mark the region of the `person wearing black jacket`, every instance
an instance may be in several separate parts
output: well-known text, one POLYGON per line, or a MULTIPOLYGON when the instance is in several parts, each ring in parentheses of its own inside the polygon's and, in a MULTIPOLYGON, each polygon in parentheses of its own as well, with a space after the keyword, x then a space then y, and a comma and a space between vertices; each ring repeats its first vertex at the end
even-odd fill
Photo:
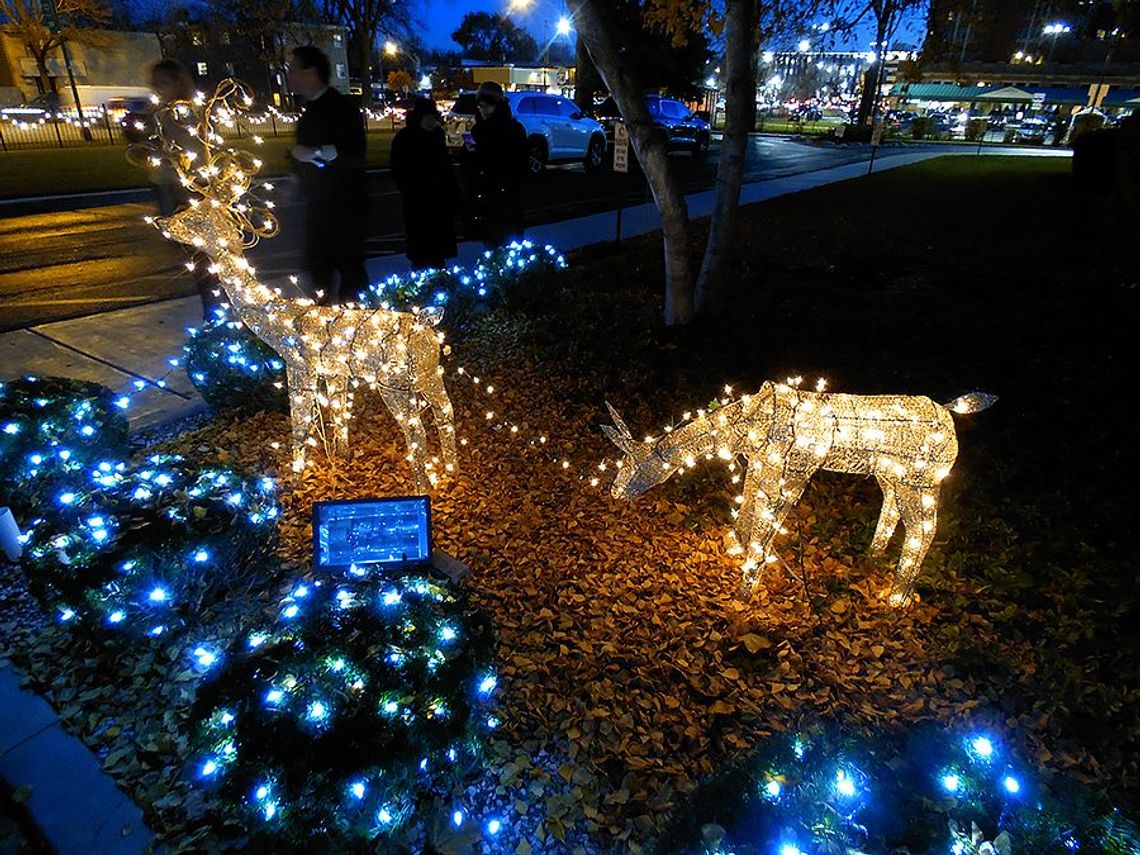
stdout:
POLYGON ((365 240, 367 221, 367 177, 365 171, 366 136, 362 112, 348 97, 329 86, 330 66, 328 57, 313 45, 296 47, 291 54, 288 74, 291 89, 305 99, 305 108, 297 124, 297 143, 291 151, 305 204, 304 265, 321 302, 334 305, 343 297, 351 299, 368 285, 365 264, 365 240))
POLYGON ((501 246, 512 240, 522 238, 525 229, 521 189, 527 166, 527 150, 526 131, 514 117, 500 85, 492 81, 480 84, 477 95, 477 117, 472 131, 473 145, 471 156, 473 201, 472 207, 485 245, 490 248, 501 246))
POLYGON ((406 125, 394 137, 391 150, 391 170, 402 197, 406 237, 406 254, 413 269, 443 268, 446 259, 458 255, 455 231, 455 214, 459 191, 448 153, 446 139, 435 103, 431 99, 419 97, 406 117, 406 125))

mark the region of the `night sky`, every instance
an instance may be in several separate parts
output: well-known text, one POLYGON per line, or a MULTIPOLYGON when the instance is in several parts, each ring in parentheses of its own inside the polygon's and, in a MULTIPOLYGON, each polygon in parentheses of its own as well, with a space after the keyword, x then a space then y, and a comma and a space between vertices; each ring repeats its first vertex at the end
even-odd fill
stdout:
MULTIPOLYGON (((475 11, 507 12, 508 0, 420 0, 424 42, 428 47, 453 50, 458 48, 450 39, 450 35, 459 25, 465 14, 475 11)), ((532 0, 528 11, 511 13, 541 44, 552 37, 555 24, 560 16, 567 13, 564 0, 532 0)), ((925 26, 926 7, 924 3, 921 9, 911 15, 900 29, 898 39, 919 46, 925 26)), ((865 33, 861 32, 847 43, 835 47, 865 50, 873 39, 873 30, 865 33)))

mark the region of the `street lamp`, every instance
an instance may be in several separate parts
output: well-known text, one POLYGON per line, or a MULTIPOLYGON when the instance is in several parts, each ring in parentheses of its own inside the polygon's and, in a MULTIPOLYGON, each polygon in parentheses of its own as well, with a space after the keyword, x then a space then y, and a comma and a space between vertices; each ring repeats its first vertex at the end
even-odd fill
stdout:
POLYGON ((392 40, 386 41, 384 46, 385 54, 391 57, 395 57, 399 50, 399 46, 392 40))
POLYGON ((1044 26, 1042 31, 1044 35, 1051 36, 1050 48, 1047 63, 1051 64, 1058 36, 1062 34, 1066 34, 1071 31, 1071 27, 1063 22, 1054 22, 1044 26))
POLYGON ((558 36, 565 37, 569 36, 573 28, 570 20, 566 15, 560 17, 556 26, 556 32, 558 36))
POLYGON ((798 50, 801 52, 806 52, 810 50, 811 46, 810 41, 806 39, 801 39, 798 44, 798 50))

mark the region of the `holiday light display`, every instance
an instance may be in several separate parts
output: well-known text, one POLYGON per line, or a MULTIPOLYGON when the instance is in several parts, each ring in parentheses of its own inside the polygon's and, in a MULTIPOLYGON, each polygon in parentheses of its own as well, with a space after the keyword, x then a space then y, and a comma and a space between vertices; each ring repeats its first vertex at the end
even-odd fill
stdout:
POLYGON ((490 670, 491 630, 485 616, 472 610, 455 590, 418 575, 384 578, 350 577, 297 583, 281 602, 274 625, 253 629, 230 648, 200 689, 194 712, 200 723, 193 769, 200 784, 218 791, 254 821, 251 830, 258 836, 311 847, 317 840, 332 850, 392 835, 416 821, 427 796, 449 797, 452 786, 468 774, 481 755, 482 738, 498 724, 490 709, 498 680, 490 670))
POLYGON ((493 250, 485 250, 469 269, 456 265, 449 268, 418 271, 404 277, 395 274, 369 288, 360 298, 365 304, 406 311, 415 311, 420 305, 445 308, 444 321, 452 332, 459 332, 479 307, 494 308, 501 306, 513 310, 524 310, 541 304, 555 291, 561 275, 567 268, 565 258, 555 247, 548 245, 539 246, 528 240, 521 240, 493 250))
POLYGON ((733 553, 744 556, 743 569, 746 589, 754 591, 762 567, 778 560, 772 545, 790 509, 796 504, 809 479, 818 469, 874 476, 883 491, 884 500, 871 546, 873 552, 883 552, 901 518, 906 532, 890 595, 892 604, 908 601, 923 560, 935 534, 940 484, 949 473, 957 455, 957 441, 951 411, 970 414, 987 408, 996 398, 982 393, 970 393, 945 406, 918 396, 866 396, 825 393, 822 382, 816 392, 802 391, 795 380, 785 384, 765 383, 758 392, 724 404, 656 437, 637 441, 611 406, 614 425, 603 425, 603 431, 625 454, 610 492, 616 498, 632 499, 703 459, 719 459, 734 466, 740 456, 746 460, 742 494, 737 497, 733 553))
POLYGON ((53 377, 43 378, 30 376, 0 383, 0 455, 4 476, 0 481, 0 505, 10 506, 22 516, 54 498, 68 484, 82 478, 84 470, 103 458, 119 459, 127 455, 128 422, 124 411, 129 402, 128 398, 99 384, 53 377))
POLYGON ((993 735, 963 733, 926 725, 911 731, 885 731, 863 736, 828 727, 805 733, 782 734, 765 742, 751 756, 704 782, 679 809, 660 838, 659 855, 707 853, 746 855, 812 855, 837 852, 877 855, 899 852, 963 855, 1068 855, 1074 851, 1104 855, 1140 851, 1136 825, 1101 792, 1056 778, 1047 785, 1036 781, 1032 770, 993 735), (984 756, 972 747, 981 739, 992 749, 984 756))
POLYGON ((241 323, 231 320, 224 316, 209 323, 188 330, 189 337, 184 347, 184 361, 186 372, 195 388, 206 402, 215 410, 234 409, 249 412, 264 410, 288 410, 288 397, 286 389, 285 364, 270 347, 250 333, 241 323))
POLYGON ((192 467, 178 457, 155 455, 139 464, 127 464, 127 411, 133 394, 165 380, 135 380, 132 393, 119 393, 95 383, 59 378, 27 377, 0 384, 0 450, 5 465, 1 499, 15 510, 22 529, 23 563, 33 595, 62 622, 161 636, 203 605, 248 584, 267 562, 275 539, 278 512, 272 478, 247 478, 227 469, 192 467))
MULTIPOLYGON (((458 467, 451 403, 442 380, 439 361, 442 338, 433 329, 436 314, 392 311, 355 305, 320 306, 307 299, 293 300, 259 281, 243 250, 278 230, 271 204, 249 191, 260 162, 246 154, 217 146, 224 141, 214 126, 230 122, 253 101, 242 85, 227 79, 204 104, 194 132, 189 129, 197 105, 178 101, 163 110, 157 123, 162 153, 193 195, 187 209, 154 221, 164 235, 205 253, 238 319, 280 356, 285 365, 291 410, 294 471, 305 468, 307 447, 318 446, 317 434, 332 457, 346 450, 355 391, 362 383, 378 392, 405 435, 417 491, 424 492, 440 477, 436 458, 430 457, 422 414, 430 406, 439 435, 443 470, 450 472, 458 467), (182 133, 166 130, 175 125, 182 133)), ((151 163, 160 164, 159 154, 151 154, 151 163)))
MULTIPOLYGON (((427 315, 444 310, 439 322, 450 334, 461 333, 480 308, 514 307, 541 299, 538 295, 554 290, 557 278, 566 268, 565 258, 552 246, 537 246, 525 239, 483 254, 471 268, 456 266, 443 270, 418 271, 403 277, 395 274, 374 285, 361 295, 362 306, 427 315)), ((284 361, 269 347, 222 310, 219 317, 199 327, 189 329, 184 361, 186 371, 198 392, 214 409, 268 410, 288 407, 284 361)))

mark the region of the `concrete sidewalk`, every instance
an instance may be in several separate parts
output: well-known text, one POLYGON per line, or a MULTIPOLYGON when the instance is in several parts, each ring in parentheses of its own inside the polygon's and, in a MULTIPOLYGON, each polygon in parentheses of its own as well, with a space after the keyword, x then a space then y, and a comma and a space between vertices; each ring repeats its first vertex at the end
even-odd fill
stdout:
MULTIPOLYGON (((170 367, 169 359, 180 357, 187 328, 201 323, 199 299, 194 296, 134 307, 0 334, 0 380, 31 374, 61 376, 100 382, 118 392, 134 395, 129 414, 133 432, 182 418, 206 407, 182 370, 170 367), (164 378, 166 389, 149 385, 136 393, 135 380, 155 381, 164 378)), ((564 251, 643 234, 661 227, 654 205, 645 204, 535 227, 526 232, 537 243, 548 243, 564 251)), ((866 161, 744 185, 740 205, 748 205, 837 182, 861 177, 869 173, 866 161)), ((943 156, 944 152, 882 153, 874 163, 875 173, 943 156)), ((406 257, 401 255, 370 259, 368 268, 373 281, 409 270, 406 257)), ((689 214, 693 219, 710 215, 715 194, 711 190, 688 195, 689 214)), ((475 241, 462 244, 457 264, 468 265, 480 256, 483 247, 475 241)), ((1002 153, 1014 156, 1068 156, 1070 152, 1050 150, 1021 150, 1002 153)), ((288 289, 288 282, 277 283, 288 289)))

